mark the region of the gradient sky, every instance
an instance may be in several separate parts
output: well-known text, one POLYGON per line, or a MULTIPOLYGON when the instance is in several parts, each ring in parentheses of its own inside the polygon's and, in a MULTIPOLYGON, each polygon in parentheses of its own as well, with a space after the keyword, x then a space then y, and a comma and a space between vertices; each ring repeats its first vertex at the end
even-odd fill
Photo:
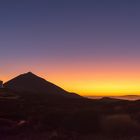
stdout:
POLYGON ((140 0, 20 0, 1 0, 0 3, 0 79, 6 81, 19 74, 31 71, 60 86, 69 91, 76 92, 82 95, 115 95, 136 94, 140 94, 140 0))

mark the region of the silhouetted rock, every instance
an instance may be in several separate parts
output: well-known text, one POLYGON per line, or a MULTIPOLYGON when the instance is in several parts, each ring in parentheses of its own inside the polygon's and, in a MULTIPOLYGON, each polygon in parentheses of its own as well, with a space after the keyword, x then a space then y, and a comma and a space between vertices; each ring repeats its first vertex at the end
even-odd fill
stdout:
POLYGON ((0 80, 0 88, 3 88, 3 81, 0 80))
POLYGON ((24 74, 22 74, 5 83, 4 86, 4 87, 12 90, 16 92, 25 93, 44 93, 51 96, 52 95, 63 96, 71 98, 79 98, 80 96, 76 94, 70 93, 61 88, 50 82, 49 82, 42 78, 37 76, 34 74, 30 72, 24 74))

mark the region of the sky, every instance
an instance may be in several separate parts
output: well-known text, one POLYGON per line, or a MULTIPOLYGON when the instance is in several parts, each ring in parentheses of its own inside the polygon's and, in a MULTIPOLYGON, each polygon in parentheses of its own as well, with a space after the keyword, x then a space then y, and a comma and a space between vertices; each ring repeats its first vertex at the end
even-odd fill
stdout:
POLYGON ((20 74, 30 71, 54 83, 71 92, 75 92, 84 95, 94 95, 98 96, 105 95, 115 95, 140 94, 140 0, 23 0, 1 0, 0 3, 0 79, 6 81, 20 74))

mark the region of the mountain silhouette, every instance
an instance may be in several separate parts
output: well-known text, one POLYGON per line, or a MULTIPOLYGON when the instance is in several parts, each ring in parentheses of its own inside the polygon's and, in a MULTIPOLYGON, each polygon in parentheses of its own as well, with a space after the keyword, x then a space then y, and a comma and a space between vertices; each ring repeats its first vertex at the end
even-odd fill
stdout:
POLYGON ((51 96, 51 95, 62 96, 63 96, 71 98, 77 98, 81 97, 81 96, 74 93, 72 93, 68 92, 54 84, 36 75, 31 72, 27 72, 29 73, 22 74, 16 77, 5 83, 4 84, 4 88, 10 89, 16 92, 25 93, 44 93, 51 96))

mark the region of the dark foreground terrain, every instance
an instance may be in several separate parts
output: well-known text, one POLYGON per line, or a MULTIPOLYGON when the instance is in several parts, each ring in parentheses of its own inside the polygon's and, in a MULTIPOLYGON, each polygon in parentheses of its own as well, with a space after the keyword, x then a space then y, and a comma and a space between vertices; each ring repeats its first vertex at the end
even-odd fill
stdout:
POLYGON ((44 96, 46 95, 34 94, 28 94, 28 96, 14 96, 9 97, 8 95, 0 98, 0 138, 6 140, 17 140, 39 140, 37 139, 46 140, 88 140, 92 139, 96 140, 127 140, 131 139, 138 140, 140 139, 140 101, 129 101, 117 100, 106 98, 99 100, 91 100, 82 98, 80 99, 49 99, 44 96))
MULTIPOLYGON (((50 94, 37 91, 38 92, 33 92, 30 90, 25 92, 22 87, 24 84, 25 77, 21 85, 14 84, 15 80, 10 82, 10 85, 13 84, 16 88, 8 88, 8 84, 7 83, 4 89, 0 89, 0 139, 3 140, 140 140, 140 101, 129 101, 116 99, 106 98, 95 100, 87 99, 79 96, 75 94, 67 93, 66 91, 59 89, 62 93, 62 95, 56 97, 56 93, 51 95, 50 94), (19 89, 22 89, 20 93, 19 89), (67 96, 63 96, 64 93, 67 96)), ((28 76, 34 78, 38 78, 28 73, 28 76)), ((32 84, 28 87, 29 89, 32 84)), ((38 89, 40 88, 38 85, 38 89)))

